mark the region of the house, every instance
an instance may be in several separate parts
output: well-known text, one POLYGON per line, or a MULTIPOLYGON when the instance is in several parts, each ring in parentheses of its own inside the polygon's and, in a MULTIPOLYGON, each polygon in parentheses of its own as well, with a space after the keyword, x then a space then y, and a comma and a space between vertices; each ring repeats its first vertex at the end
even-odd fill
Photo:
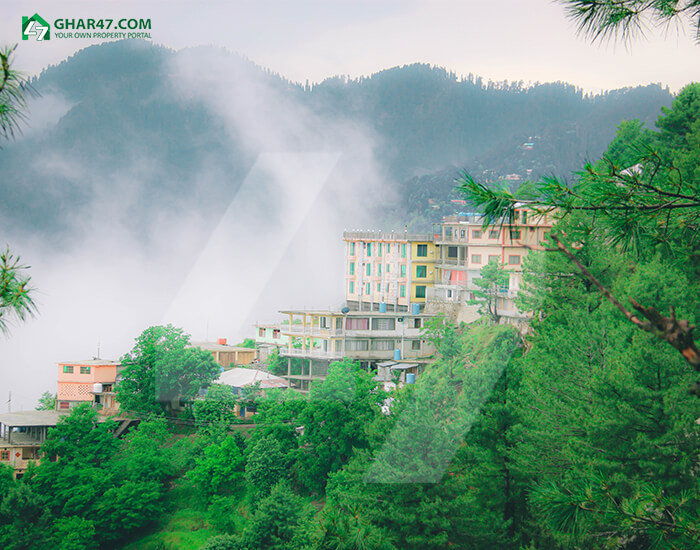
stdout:
POLYGON ((288 360, 288 371, 285 377, 291 387, 303 392, 309 391, 312 380, 325 378, 331 362, 341 360, 345 357, 358 361, 365 369, 375 371, 378 363, 389 360, 411 359, 420 363, 428 362, 435 351, 434 345, 423 335, 424 322, 436 316, 419 312, 419 305, 415 304, 411 313, 373 311, 288 310, 280 312, 289 316, 289 322, 283 325, 283 332, 289 336, 289 347, 280 349, 280 355, 288 360), (300 372, 292 372, 292 358, 299 358, 301 365, 300 372))
POLYGON ((282 334, 282 329, 280 324, 255 324, 255 340, 258 351, 258 360, 262 362, 266 361, 271 352, 278 349, 279 347, 288 345, 288 337, 282 334))
POLYGON ((215 342, 192 342, 191 346, 200 348, 211 353, 215 361, 221 366, 225 368, 237 365, 249 365, 254 363, 257 359, 257 349, 228 345, 226 338, 220 338, 215 342))
POLYGON ((39 449, 47 437, 49 428, 55 427, 59 419, 67 414, 66 412, 52 411, 20 411, 0 414, 0 464, 6 464, 14 468, 14 475, 17 480, 22 477, 30 463, 38 463, 40 458, 39 449))
POLYGON ((118 362, 109 360, 94 359, 78 361, 62 362, 58 364, 56 410, 67 411, 75 405, 85 402, 93 402, 102 414, 116 414, 119 410, 119 405, 115 398, 114 389, 121 366, 118 362))
MULTIPOLYGON (((287 389, 288 383, 285 379, 260 370, 249 368, 234 368, 221 373, 214 383, 227 385, 231 387, 235 395, 242 396, 244 388, 251 388, 257 385, 264 395, 266 390, 273 389, 287 389)), ((235 411, 238 416, 249 418, 253 416, 256 410, 243 406, 236 404, 235 411)))

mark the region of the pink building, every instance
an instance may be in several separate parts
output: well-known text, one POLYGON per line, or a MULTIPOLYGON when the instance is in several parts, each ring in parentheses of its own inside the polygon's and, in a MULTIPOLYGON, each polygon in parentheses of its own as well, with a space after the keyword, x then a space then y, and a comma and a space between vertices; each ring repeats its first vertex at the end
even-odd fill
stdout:
POLYGON ((58 411, 67 410, 79 403, 86 402, 92 402, 102 413, 115 413, 119 411, 119 406, 115 399, 114 388, 120 368, 119 363, 114 361, 98 359, 93 360, 64 362, 58 364, 57 392, 56 407, 58 411))

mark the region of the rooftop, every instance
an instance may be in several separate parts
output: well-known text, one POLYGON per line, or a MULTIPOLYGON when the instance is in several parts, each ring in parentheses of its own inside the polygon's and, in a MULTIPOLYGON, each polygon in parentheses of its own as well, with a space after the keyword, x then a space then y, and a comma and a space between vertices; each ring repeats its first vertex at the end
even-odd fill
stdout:
POLYGON ((30 411, 24 411, 12 412, 0 414, 0 423, 12 427, 41 426, 56 426, 59 419, 69 413, 54 411, 39 411, 34 410, 30 411))
POLYGON ((95 358, 94 358, 90 360, 64 361, 57 364, 60 366, 67 365, 75 365, 82 366, 80 365, 89 366, 118 366, 121 364, 117 361, 95 358))
POLYGON ((259 383, 261 388, 287 387, 287 383, 285 379, 257 369, 234 368, 220 374, 215 383, 225 384, 234 387, 243 387, 259 383))
MULTIPOLYGON (((285 314, 303 315, 304 314, 312 316, 329 316, 340 317, 344 316, 351 317, 385 317, 389 318, 408 317, 416 318, 414 317, 431 318, 437 314, 425 313, 416 314, 409 312, 401 312, 357 311, 355 310, 344 313, 342 311, 324 310, 280 310, 280 313, 285 314)), ((287 330, 290 325, 284 322, 279 328, 287 330)))
POLYGON ((388 232, 368 230, 355 230, 353 231, 344 231, 343 236, 344 240, 369 240, 384 241, 423 242, 432 242, 435 236, 431 233, 409 233, 405 231, 392 232, 388 232))
POLYGON ((222 351, 226 352, 239 351, 255 352, 255 349, 246 347, 234 346, 226 344, 220 344, 216 342, 191 342, 190 345, 192 347, 198 347, 206 351, 222 351))

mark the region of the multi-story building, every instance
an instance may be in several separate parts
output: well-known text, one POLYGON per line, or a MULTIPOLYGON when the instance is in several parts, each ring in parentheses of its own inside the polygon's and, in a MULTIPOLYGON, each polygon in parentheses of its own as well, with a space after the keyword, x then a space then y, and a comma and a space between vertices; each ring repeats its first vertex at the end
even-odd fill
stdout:
POLYGON ((119 408, 115 398, 114 389, 120 369, 120 363, 111 360, 94 359, 83 361, 62 362, 58 364, 56 409, 60 411, 66 411, 77 404, 85 402, 92 402, 105 414, 118 412, 119 408))
POLYGON ((422 333, 426 320, 435 316, 418 312, 417 304, 412 313, 367 311, 316 311, 290 310, 280 312, 289 316, 289 322, 282 325, 282 333, 290 338, 287 348, 280 348, 280 355, 288 359, 288 371, 286 377, 291 387, 307 392, 311 380, 325 378, 331 362, 341 360, 345 357, 359 361, 365 369, 376 370, 377 363, 393 359, 395 361, 410 360, 414 363, 426 362, 435 351, 434 346, 422 333), (293 358, 298 358, 295 371, 293 371, 293 358))
POLYGON ((410 311, 413 304, 419 304, 422 310, 426 297, 435 280, 435 261, 437 256, 433 234, 390 233, 367 231, 345 231, 344 236, 347 248, 346 273, 346 303, 352 310, 369 311, 382 310, 400 312, 410 311))
POLYGON ((535 215, 531 210, 521 208, 516 210, 516 218, 511 225, 498 225, 483 227, 483 217, 475 214, 463 214, 445 217, 442 223, 435 226, 435 242, 438 247, 438 257, 436 263, 436 279, 434 287, 429 293, 428 301, 447 303, 462 303, 473 298, 474 280, 480 278, 481 269, 491 261, 496 259, 509 273, 508 284, 499 289, 498 309, 504 317, 514 319, 527 318, 526 314, 518 311, 514 303, 522 280, 522 264, 529 251, 543 248, 542 244, 552 226, 551 218, 535 215))

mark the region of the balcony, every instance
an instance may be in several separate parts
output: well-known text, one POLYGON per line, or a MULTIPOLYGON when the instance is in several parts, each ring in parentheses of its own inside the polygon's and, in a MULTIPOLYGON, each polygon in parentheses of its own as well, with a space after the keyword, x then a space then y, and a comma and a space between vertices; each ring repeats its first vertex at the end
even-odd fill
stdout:
POLYGON ((342 360, 343 356, 342 352, 338 352, 319 350, 318 349, 306 350, 295 348, 290 349, 288 348, 280 348, 280 356, 287 357, 297 357, 313 359, 338 360, 342 360))

